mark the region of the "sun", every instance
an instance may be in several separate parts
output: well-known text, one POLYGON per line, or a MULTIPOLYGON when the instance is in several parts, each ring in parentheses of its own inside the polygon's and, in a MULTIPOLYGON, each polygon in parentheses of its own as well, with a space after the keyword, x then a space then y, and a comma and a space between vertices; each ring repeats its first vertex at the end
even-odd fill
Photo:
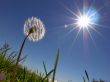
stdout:
POLYGON ((92 22, 90 17, 86 15, 82 15, 80 16, 76 19, 77 21, 76 22, 76 26, 82 29, 84 29, 88 28, 91 24, 91 22, 92 22))
POLYGON ((73 42, 75 42, 77 39, 80 33, 81 34, 83 35, 83 39, 87 38, 86 39, 90 37, 93 43, 95 43, 94 40, 93 36, 92 35, 93 32, 95 32, 102 36, 101 33, 96 29, 101 26, 99 25, 101 24, 97 24, 99 23, 99 18, 100 16, 98 12, 100 11, 98 10, 91 6, 91 7, 84 5, 82 8, 82 9, 77 8, 77 12, 73 12, 73 11, 67 8, 68 10, 72 15, 73 16, 68 18, 70 18, 71 21, 72 19, 71 23, 67 24, 66 24, 63 26, 67 29, 69 26, 71 28, 69 32, 68 33, 68 34, 74 31, 75 29, 77 32, 73 42))
POLYGON ((80 31, 87 32, 91 35, 90 30, 92 30, 96 31, 95 27, 96 29, 96 25, 97 26, 99 25, 97 24, 99 17, 98 19, 99 15, 98 17, 98 13, 95 9, 91 8, 87 8, 89 9, 85 11, 83 8, 83 12, 79 11, 77 14, 73 14, 76 16, 73 18, 72 17, 73 21, 73 28, 78 29, 79 29, 78 34, 80 31))

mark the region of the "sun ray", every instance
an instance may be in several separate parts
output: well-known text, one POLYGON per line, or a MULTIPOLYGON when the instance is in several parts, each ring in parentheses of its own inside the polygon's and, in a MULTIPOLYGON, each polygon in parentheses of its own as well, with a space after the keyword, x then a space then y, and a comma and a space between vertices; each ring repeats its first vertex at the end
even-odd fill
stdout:
POLYGON ((89 29, 87 29, 88 32, 93 44, 96 46, 96 43, 95 42, 89 29))
POLYGON ((72 28, 67 34, 66 32, 65 38, 67 36, 72 32, 78 28, 72 28))
POLYGON ((82 29, 78 29, 78 31, 73 41, 72 45, 75 43, 78 37, 81 30, 82 29))
POLYGON ((94 25, 102 28, 106 28, 110 29, 110 27, 108 26, 103 25, 95 23, 93 23, 94 25))
POLYGON ((67 35, 69 34, 76 29, 78 30, 76 36, 74 37, 74 41, 71 43, 74 44, 78 37, 81 31, 82 32, 83 30, 83 33, 86 32, 83 36, 84 37, 89 36, 90 38, 90 39, 94 45, 95 47, 96 45, 94 38, 92 34, 93 34, 93 31, 99 35, 103 38, 104 38, 104 37, 101 32, 98 31, 98 29, 101 29, 97 27, 108 28, 109 28, 109 27, 105 25, 101 25, 99 21, 100 17, 99 12, 106 6, 110 3, 110 1, 108 1, 105 3, 103 3, 105 4, 98 9, 96 9, 92 6, 95 4, 95 0, 92 1, 94 2, 88 5, 88 3, 87 1, 84 0, 83 3, 82 10, 77 3, 78 2, 74 2, 77 12, 75 11, 73 11, 67 7, 63 4, 62 4, 65 9, 70 12, 73 16, 74 17, 68 17, 72 20, 72 24, 69 24, 65 25, 65 29, 66 28, 70 27, 69 28, 73 27, 72 28, 68 33, 67 35), (87 2, 87 4, 85 3, 86 2, 87 2))
POLYGON ((63 6, 63 8, 64 8, 73 15, 77 17, 78 17, 78 15, 70 9, 63 3, 60 1, 58 1, 61 6, 63 6))
POLYGON ((89 27, 99 35, 102 37, 104 37, 98 30, 92 27, 89 27))

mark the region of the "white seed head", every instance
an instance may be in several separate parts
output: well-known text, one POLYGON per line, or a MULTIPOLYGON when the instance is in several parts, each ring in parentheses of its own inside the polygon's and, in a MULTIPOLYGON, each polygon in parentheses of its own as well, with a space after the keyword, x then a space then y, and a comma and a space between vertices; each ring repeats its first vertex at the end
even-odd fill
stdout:
POLYGON ((45 28, 43 22, 39 19, 35 17, 28 18, 28 20, 26 20, 24 25, 24 34, 27 36, 28 34, 30 35, 28 36, 29 40, 31 40, 31 41, 38 41, 41 40, 44 36, 45 35, 45 28), (30 33, 30 30, 31 30, 31 33, 30 33), (29 34, 30 33, 30 34, 29 34))

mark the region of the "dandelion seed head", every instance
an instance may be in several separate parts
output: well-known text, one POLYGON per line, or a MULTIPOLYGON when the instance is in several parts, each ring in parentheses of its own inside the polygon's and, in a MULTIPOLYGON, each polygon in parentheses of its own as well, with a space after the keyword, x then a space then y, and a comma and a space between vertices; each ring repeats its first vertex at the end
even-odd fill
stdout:
POLYGON ((24 33, 27 36, 28 34, 30 35, 28 36, 29 40, 36 42, 35 41, 38 41, 41 40, 44 36, 45 35, 45 27, 43 23, 41 20, 35 17, 28 18, 25 22, 25 24, 24 24, 24 33), (30 34, 29 33, 30 33, 30 34))

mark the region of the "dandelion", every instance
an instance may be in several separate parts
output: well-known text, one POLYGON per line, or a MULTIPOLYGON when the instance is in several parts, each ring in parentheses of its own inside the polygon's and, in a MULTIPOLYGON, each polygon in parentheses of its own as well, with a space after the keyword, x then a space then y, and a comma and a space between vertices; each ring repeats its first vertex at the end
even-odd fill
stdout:
POLYGON ((13 70, 13 79, 12 77, 11 82, 15 82, 16 78, 16 73, 18 66, 22 51, 25 43, 28 37, 30 41, 31 40, 35 42, 35 41, 39 41, 40 40, 44 37, 45 33, 45 30, 43 22, 39 19, 35 17, 30 17, 32 18, 28 18, 28 21, 27 19, 24 25, 24 31, 25 37, 20 48, 17 59, 16 64, 13 70))
POLYGON ((28 21, 27 19, 24 25, 24 33, 26 36, 30 33, 29 37, 28 35, 29 40, 33 41, 37 41, 41 40, 44 36, 45 34, 45 30, 43 22, 39 19, 35 17, 31 17, 33 18, 28 18, 28 21))

